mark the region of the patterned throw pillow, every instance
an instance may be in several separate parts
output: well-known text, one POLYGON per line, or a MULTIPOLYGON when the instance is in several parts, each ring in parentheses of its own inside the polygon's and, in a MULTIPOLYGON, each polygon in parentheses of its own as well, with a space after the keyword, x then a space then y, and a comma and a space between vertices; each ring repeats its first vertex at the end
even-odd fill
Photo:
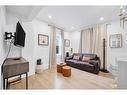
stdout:
POLYGON ((91 58, 86 56, 83 56, 82 61, 87 62, 89 62, 91 58))
POLYGON ((80 55, 79 57, 79 55, 74 55, 73 59, 75 60, 79 60, 80 55))

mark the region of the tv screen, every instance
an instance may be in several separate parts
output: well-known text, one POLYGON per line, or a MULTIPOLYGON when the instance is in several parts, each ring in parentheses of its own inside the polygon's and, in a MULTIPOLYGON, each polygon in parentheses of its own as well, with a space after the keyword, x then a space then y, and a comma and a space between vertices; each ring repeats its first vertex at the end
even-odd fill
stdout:
POLYGON ((20 23, 18 22, 16 26, 16 30, 14 40, 14 45, 17 46, 24 47, 25 45, 25 33, 20 23))

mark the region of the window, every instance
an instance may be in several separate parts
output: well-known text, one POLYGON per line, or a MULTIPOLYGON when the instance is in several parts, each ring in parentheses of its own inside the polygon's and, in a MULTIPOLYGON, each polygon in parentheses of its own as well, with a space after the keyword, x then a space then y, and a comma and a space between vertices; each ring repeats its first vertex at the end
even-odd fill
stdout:
POLYGON ((56 54, 62 55, 61 54, 61 32, 57 31, 56 34, 56 54))

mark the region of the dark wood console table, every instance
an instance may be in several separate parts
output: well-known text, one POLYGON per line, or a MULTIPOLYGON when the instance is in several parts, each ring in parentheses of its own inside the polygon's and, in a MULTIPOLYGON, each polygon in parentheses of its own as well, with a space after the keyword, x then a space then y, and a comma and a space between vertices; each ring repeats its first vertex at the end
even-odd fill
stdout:
POLYGON ((22 58, 8 58, 3 65, 3 69, 2 67, 3 71, 3 89, 7 89, 8 87, 8 78, 15 77, 16 76, 20 76, 20 79, 22 74, 26 74, 26 89, 28 89, 28 78, 29 66, 29 62, 25 60, 25 59, 21 57, 22 58))

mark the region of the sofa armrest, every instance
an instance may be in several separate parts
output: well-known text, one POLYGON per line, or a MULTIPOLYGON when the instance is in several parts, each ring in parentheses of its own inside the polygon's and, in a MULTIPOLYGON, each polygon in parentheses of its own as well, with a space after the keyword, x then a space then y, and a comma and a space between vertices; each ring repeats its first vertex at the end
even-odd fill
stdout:
POLYGON ((100 65, 98 60, 91 60, 90 59, 89 64, 92 64, 94 67, 95 68, 94 73, 97 74, 99 73, 100 65))
POLYGON ((68 60, 72 59, 72 56, 68 57, 65 57, 65 61, 68 60))
POLYGON ((99 64, 98 60, 90 60, 89 63, 93 65, 98 65, 99 64))

